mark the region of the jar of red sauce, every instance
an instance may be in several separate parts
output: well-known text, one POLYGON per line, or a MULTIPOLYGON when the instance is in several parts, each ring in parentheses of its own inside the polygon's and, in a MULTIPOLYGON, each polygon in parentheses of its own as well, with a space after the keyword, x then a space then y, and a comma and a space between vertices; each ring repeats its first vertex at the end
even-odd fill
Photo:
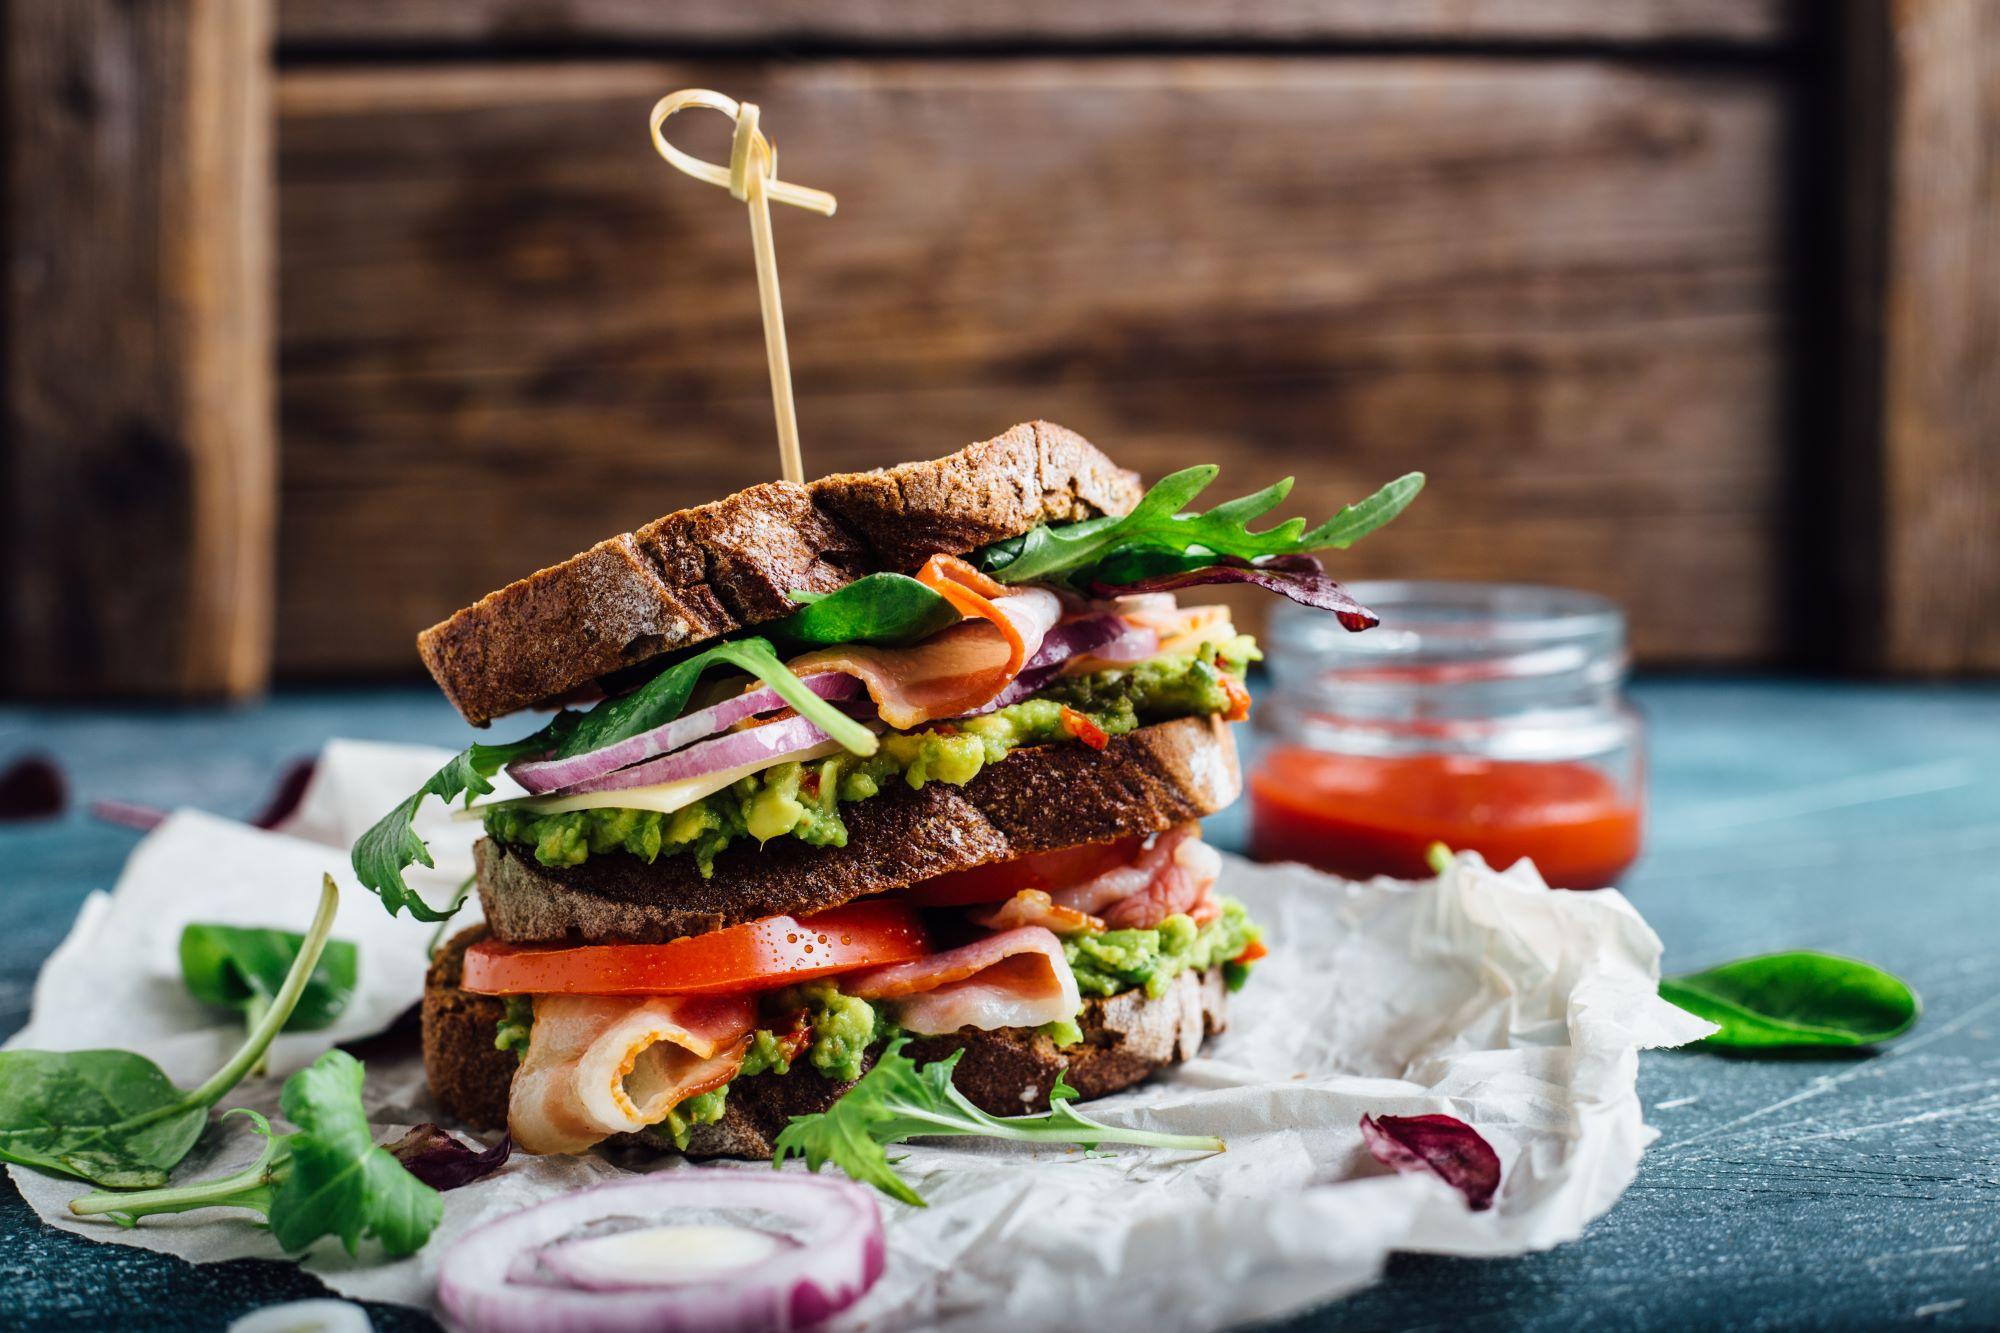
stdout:
POLYGON ((1257 752, 1250 775, 1252 851, 1261 860, 1304 862, 1346 877, 1426 878, 1431 844, 1477 851, 1498 868, 1528 857, 1555 887, 1592 890, 1614 884, 1640 851, 1644 779, 1641 723, 1623 693, 1628 668, 1623 615, 1613 603, 1590 594, 1545 587, 1454 582, 1393 581, 1349 585, 1354 596, 1382 618, 1375 629, 1349 633, 1334 617, 1287 604, 1278 607, 1265 640, 1271 691, 1256 708, 1257 752))

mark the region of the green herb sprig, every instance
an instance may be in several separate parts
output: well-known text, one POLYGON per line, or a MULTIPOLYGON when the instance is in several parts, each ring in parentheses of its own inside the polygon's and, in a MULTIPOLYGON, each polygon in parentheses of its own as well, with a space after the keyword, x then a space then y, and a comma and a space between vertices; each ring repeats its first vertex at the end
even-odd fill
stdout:
POLYGON ((393 1257, 412 1254, 424 1244, 443 1216, 440 1193, 411 1175, 388 1150, 375 1145, 361 1100, 363 1064, 337 1048, 288 1079, 281 1095, 281 1111, 300 1129, 288 1135, 274 1135, 265 1117, 243 1108, 227 1113, 247 1115, 265 1140, 260 1157, 245 1169, 214 1181, 135 1192, 100 1192, 81 1196, 69 1205, 74 1216, 103 1216, 130 1228, 143 1216, 215 1207, 246 1208, 264 1215, 276 1240, 289 1252, 301 1252, 323 1235, 337 1235, 350 1255, 356 1253, 363 1237, 374 1236, 393 1257))
POLYGON ((1032 529, 1029 533, 983 548, 972 560, 1000 583, 1059 582, 1081 587, 1093 581, 1117 583, 1138 572, 1159 572, 1165 566, 1193 569, 1220 557, 1255 558, 1343 548, 1394 519, 1422 490, 1424 474, 1409 473, 1308 531, 1302 518, 1292 518, 1258 533, 1247 526, 1283 502, 1295 484, 1291 477, 1201 513, 1183 512, 1220 472, 1215 465, 1200 465, 1172 473, 1154 484, 1130 513, 1032 529), (1124 567, 1114 570, 1104 568, 1115 560, 1124 567))
POLYGON ((1086 1146, 1115 1142, 1197 1152, 1220 1152, 1226 1147, 1221 1139, 1209 1136, 1177 1135, 1119 1128, 1088 1119, 1069 1104, 1078 1094, 1058 1075, 1048 1113, 1010 1117, 993 1117, 972 1104, 952 1083, 952 1073, 962 1051, 920 1067, 900 1053, 908 1038, 898 1037, 887 1045, 873 1067, 826 1111, 793 1118, 774 1143, 774 1164, 780 1165, 791 1156, 801 1156, 813 1172, 830 1162, 852 1177, 910 1205, 924 1206, 924 1199, 894 1171, 884 1147, 919 1136, 977 1136, 1027 1142, 1056 1142, 1086 1146))
POLYGON ((1721 1030, 1701 1040, 1707 1047, 1746 1050, 1786 1048, 1843 1048, 1879 1044, 1908 1031, 1922 1011, 1919 997, 1909 985, 1881 968, 1862 961, 1801 949, 1746 958, 1694 973, 1662 979, 1658 989, 1663 999, 1718 1025, 1721 1030))
POLYGON ((19 1050, 0 1052, 0 1160, 77 1177, 111 1188, 161 1187, 205 1128, 209 1109, 255 1067, 300 1000, 326 944, 338 904, 338 890, 330 876, 324 879, 318 910, 286 977, 243 1045, 217 1073, 194 1090, 183 1092, 150 1059, 121 1049, 62 1052, 19 1050))

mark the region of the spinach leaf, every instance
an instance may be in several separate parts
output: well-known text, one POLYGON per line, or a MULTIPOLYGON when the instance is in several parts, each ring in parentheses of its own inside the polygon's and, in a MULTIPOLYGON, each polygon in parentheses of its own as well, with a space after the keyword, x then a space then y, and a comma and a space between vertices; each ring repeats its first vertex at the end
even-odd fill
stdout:
MULTIPOLYGON (((1247 526, 1287 498, 1294 484, 1291 477, 1202 513, 1183 513, 1189 503, 1213 481, 1219 470, 1213 465, 1201 465, 1170 474, 1152 486, 1131 513, 1033 529, 1025 535, 982 548, 971 559, 1002 584, 1040 581, 1085 586, 1099 566, 1119 556, 1125 560, 1107 571, 1114 575, 1133 573, 1132 557, 1145 552, 1150 572, 1160 572, 1157 557, 1233 557, 1247 559, 1343 548, 1395 518, 1424 486, 1423 473, 1409 473, 1308 531, 1302 518, 1292 518, 1258 533, 1247 526)), ((1097 580, 1116 584, 1120 577, 1097 580)))
POLYGON ((206 1123, 208 1109, 239 1082, 260 1059, 299 1001, 326 943, 338 903, 338 890, 329 876, 324 880, 318 911, 291 968, 262 1019, 224 1067, 196 1089, 183 1093, 152 1061, 132 1052, 109 1050, 58 1052, 20 1050, 0 1052, 0 1160, 82 1178, 113 1188, 160 1186, 195 1142, 206 1123))
POLYGON ((274 1236, 287 1251, 301 1252, 322 1235, 336 1235, 353 1255, 364 1237, 377 1237, 390 1255, 405 1256, 422 1247, 442 1217, 441 1195, 407 1171, 389 1150, 374 1145, 361 1100, 365 1069, 351 1056, 336 1048, 288 1080, 281 1095, 282 1112, 300 1128, 290 1135, 274 1136, 266 1119, 248 1110, 233 1111, 250 1117, 266 1141, 261 1155, 248 1168, 214 1181, 132 1193, 94 1193, 74 1199, 69 1208, 76 1216, 107 1216, 124 1226, 135 1226, 140 1217, 210 1207, 241 1207, 265 1214, 274 1236))
POLYGON ((766 635, 789 650, 857 643, 896 646, 926 638, 957 622, 962 614, 943 596, 913 577, 895 573, 872 573, 828 595, 792 593, 792 598, 805 604, 799 612, 762 628, 766 635))
POLYGON ((0 1051, 0 1160, 79 1177, 114 1188, 158 1185, 193 1145, 207 1122, 208 1103, 192 1103, 150 1059, 120 1049, 68 1052, 0 1051))
MULTIPOLYGON (((274 929, 195 923, 184 927, 178 947, 184 983, 192 994, 207 1005, 241 1011, 253 1028, 274 1001, 306 940, 302 934, 274 929)), ((330 1025, 352 998, 358 975, 358 949, 348 940, 328 940, 284 1028, 289 1031, 316 1030, 330 1025)))
POLYGON ((1865 962, 1814 951, 1790 951, 1745 958, 1697 973, 1662 979, 1659 990, 1663 999, 1721 1026, 1721 1031, 1704 1039, 1703 1044, 1718 1048, 1765 1049, 1784 1047, 1855 1047, 1887 1041, 1912 1027, 1920 1012, 1920 999, 1908 985, 1891 974, 1865 962))

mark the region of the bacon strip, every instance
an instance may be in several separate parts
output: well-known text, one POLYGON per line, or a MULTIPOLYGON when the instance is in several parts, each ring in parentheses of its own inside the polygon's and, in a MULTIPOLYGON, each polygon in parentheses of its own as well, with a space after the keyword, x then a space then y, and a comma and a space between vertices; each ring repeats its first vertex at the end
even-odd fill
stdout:
POLYGON ((718 1088, 735 1077, 749 1045, 757 1012, 752 996, 683 996, 627 997, 550 995, 534 997, 535 1016, 528 1053, 511 1083, 508 1126, 516 1146, 530 1153, 578 1153, 613 1134, 632 1132, 664 1120, 671 1109, 688 1098, 718 1088))
POLYGON ((956 716, 976 708, 998 695, 1011 681, 1061 615, 1061 602, 1045 589, 1024 588, 991 600, 980 598, 993 617, 963 621, 918 644, 900 648, 852 644, 817 650, 794 659, 786 665, 798 676, 827 671, 849 674, 861 680, 887 725, 904 731, 936 718, 956 716))
POLYGON ((1050 893, 1056 907, 1101 916, 1110 928, 1154 928, 1169 915, 1186 912, 1200 922, 1216 915, 1209 892, 1221 872, 1220 855, 1199 839, 1199 825, 1188 823, 1154 837, 1130 864, 1113 868, 1083 882, 1050 893))
POLYGON ((1055 904, 1047 892, 1039 889, 1022 889, 998 906, 982 912, 972 913, 970 920, 990 930, 1001 931, 1032 925, 1041 926, 1059 934, 1104 930, 1105 922, 1100 918, 1055 904))
POLYGON ((1081 996, 1059 940, 1046 927, 1028 926, 991 935, 967 945, 925 959, 848 974, 838 982, 843 993, 890 1004, 900 1027, 923 1036, 950 1033, 969 1027, 987 1030, 1038 1025, 1072 1018, 1081 1010, 1081 996))

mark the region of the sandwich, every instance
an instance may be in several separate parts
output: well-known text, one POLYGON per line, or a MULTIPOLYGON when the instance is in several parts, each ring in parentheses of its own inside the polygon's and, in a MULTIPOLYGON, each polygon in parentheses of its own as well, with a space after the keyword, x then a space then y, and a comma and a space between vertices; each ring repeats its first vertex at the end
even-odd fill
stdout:
POLYGON ((1357 631, 1375 623, 1327 574, 1319 558, 1395 517, 1423 483, 1412 473, 1309 531, 1301 518, 1251 530, 1289 492, 1289 480, 1201 512, 1189 507, 1217 470, 1191 467, 1147 487, 1073 431, 1035 421, 941 459, 799 483, 773 482, 667 516, 498 590, 419 635, 423 663, 466 720, 481 726, 526 710, 555 710, 531 735, 467 749, 355 844, 355 872, 391 911, 444 920, 403 878, 430 857, 412 822, 427 798, 456 802, 481 828, 474 881, 484 920, 436 949, 421 1006, 425 1070, 441 1107, 474 1129, 508 1129, 521 1150, 576 1153, 609 1143, 702 1156, 767 1157, 790 1118, 827 1110, 893 1039, 918 1062, 957 1056, 950 1075, 967 1100, 997 1116, 1124 1089, 1197 1052, 1266 951, 1257 924, 1216 886, 1222 858, 1201 839, 1200 820, 1236 799, 1240 781, 1231 727, 1249 713, 1245 674, 1259 652, 1222 606, 1181 604, 1185 590, 1219 582, 1256 586, 1324 610, 1357 631))

